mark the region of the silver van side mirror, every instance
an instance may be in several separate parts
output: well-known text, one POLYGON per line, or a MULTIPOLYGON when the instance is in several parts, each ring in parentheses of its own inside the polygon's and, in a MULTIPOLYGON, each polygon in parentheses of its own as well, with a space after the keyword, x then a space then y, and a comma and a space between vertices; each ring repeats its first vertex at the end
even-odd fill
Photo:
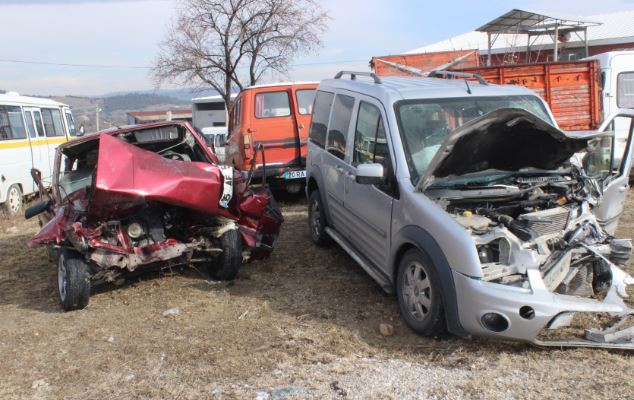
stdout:
POLYGON ((360 184, 377 185, 384 183, 384 169, 382 164, 376 163, 371 164, 359 164, 357 167, 356 182, 360 184))
POLYGON ((77 136, 83 136, 85 133, 85 126, 82 124, 79 128, 79 130, 77 136))

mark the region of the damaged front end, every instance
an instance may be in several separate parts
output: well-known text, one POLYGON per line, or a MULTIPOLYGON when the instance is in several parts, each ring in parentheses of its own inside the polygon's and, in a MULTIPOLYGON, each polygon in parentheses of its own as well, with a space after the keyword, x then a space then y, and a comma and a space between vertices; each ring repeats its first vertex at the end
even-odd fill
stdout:
POLYGON ((240 172, 231 167, 217 165, 213 156, 189 124, 164 123, 119 130, 80 139, 61 146, 57 151, 52 204, 41 218, 45 223, 31 241, 31 245, 47 245, 57 257, 67 251, 79 255, 88 268, 92 285, 116 281, 141 267, 165 268, 198 264, 206 267, 213 279, 233 279, 243 261, 266 258, 272 252, 283 218, 268 188, 256 190, 247 186, 240 172))
POLYGON ((566 161, 586 148, 594 138, 573 138, 519 110, 503 110, 467 126, 449 141, 449 150, 435 158, 422 190, 445 210, 471 236, 480 265, 479 273, 470 275, 453 271, 462 324, 468 332, 478 335, 528 341, 541 346, 574 346, 634 349, 634 302, 628 295, 628 285, 634 285, 634 278, 619 267, 628 263, 632 250, 631 240, 617 239, 598 221, 594 211, 603 202, 601 182, 587 176, 583 168, 566 161), (520 135, 527 135, 531 140, 518 140, 520 135))

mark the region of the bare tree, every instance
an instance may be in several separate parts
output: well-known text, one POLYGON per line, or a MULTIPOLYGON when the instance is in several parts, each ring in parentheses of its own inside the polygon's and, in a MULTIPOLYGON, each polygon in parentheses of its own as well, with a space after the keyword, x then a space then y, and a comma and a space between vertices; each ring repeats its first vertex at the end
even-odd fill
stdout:
POLYGON ((162 43, 152 74, 156 84, 171 81, 200 88, 211 87, 219 92, 228 107, 232 90, 257 83, 265 72, 271 70, 286 73, 290 63, 295 56, 316 51, 322 44, 320 36, 327 28, 328 15, 315 0, 181 0, 176 18, 162 43))

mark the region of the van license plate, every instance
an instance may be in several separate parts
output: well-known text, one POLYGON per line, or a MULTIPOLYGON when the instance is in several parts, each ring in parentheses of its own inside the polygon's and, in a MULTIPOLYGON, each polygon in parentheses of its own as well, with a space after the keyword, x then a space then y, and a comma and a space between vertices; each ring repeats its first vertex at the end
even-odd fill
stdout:
POLYGON ((302 171, 288 171, 284 173, 284 178, 287 179, 297 179, 306 178, 306 171, 304 170, 302 171))

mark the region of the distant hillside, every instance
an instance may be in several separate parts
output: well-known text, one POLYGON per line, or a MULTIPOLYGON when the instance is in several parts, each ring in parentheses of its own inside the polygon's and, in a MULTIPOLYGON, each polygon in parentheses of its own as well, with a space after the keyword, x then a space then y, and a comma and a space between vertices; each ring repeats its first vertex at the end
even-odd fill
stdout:
POLYGON ((121 110, 126 112, 139 110, 154 106, 164 105, 181 106, 191 104, 191 101, 187 101, 171 97, 151 94, 135 93, 129 93, 131 94, 120 95, 102 98, 103 104, 103 110, 106 112, 112 112, 121 110))
MULTIPOLYGON (((217 95, 218 94, 215 90, 211 89, 205 90, 200 90, 188 88, 183 88, 181 89, 156 89, 152 90, 136 91, 132 92, 134 94, 147 94, 175 98, 189 102, 193 98, 197 97, 210 96, 217 95)), ((114 92, 105 94, 100 97, 106 98, 125 95, 132 93, 130 92, 114 92)))
POLYGON ((50 97, 55 100, 67 104, 71 107, 77 126, 84 125, 86 132, 94 132, 96 129, 96 121, 97 107, 101 110, 99 113, 100 129, 116 126, 126 125, 128 123, 126 113, 132 111, 151 111, 177 108, 184 109, 191 107, 191 101, 187 101, 172 97, 143 93, 127 93, 120 95, 115 95, 106 97, 56 96, 50 97))

